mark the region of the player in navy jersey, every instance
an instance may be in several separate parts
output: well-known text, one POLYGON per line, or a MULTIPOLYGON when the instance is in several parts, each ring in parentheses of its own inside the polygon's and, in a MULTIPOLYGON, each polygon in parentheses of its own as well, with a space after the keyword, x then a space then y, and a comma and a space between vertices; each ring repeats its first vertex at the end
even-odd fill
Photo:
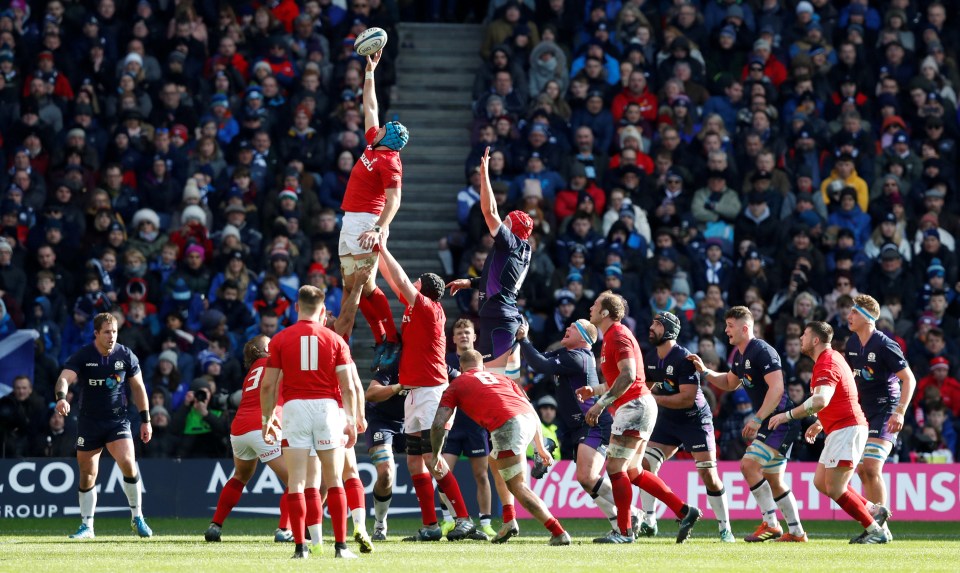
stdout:
POLYGON ((753 315, 747 307, 734 306, 725 313, 725 332, 735 349, 730 372, 718 373, 707 369, 698 355, 688 357, 707 381, 724 390, 732 391, 743 385, 751 399, 755 415, 746 422, 741 435, 751 442, 741 461, 741 470, 762 512, 764 521, 754 533, 743 538, 748 542, 760 542, 772 539, 789 542, 806 542, 807 538, 800 522, 796 499, 783 480, 789 450, 800 431, 799 421, 792 421, 773 430, 768 428, 767 421, 771 416, 793 407, 785 388, 780 357, 774 348, 753 336, 753 315), (789 526, 789 531, 786 535, 780 527, 776 512, 779 506, 789 526))
POLYGON ((407 392, 399 383, 399 355, 390 368, 382 370, 372 378, 365 393, 367 426, 366 439, 369 455, 376 468, 377 474, 373 487, 375 522, 372 540, 384 542, 387 538, 387 514, 390 506, 395 478, 394 451, 402 452, 406 444, 403 432, 404 406, 407 392))
MULTIPOLYGON (((585 420, 586 413, 596 402, 596 398, 592 397, 583 402, 579 401, 576 394, 577 389, 599 385, 595 358, 591 350, 598 337, 597 328, 587 320, 581 319, 567 327, 559 349, 542 354, 536 349, 527 337, 528 328, 526 324, 517 333, 523 358, 534 371, 556 377, 557 419, 565 434, 569 435, 577 445, 575 452, 576 477, 583 490, 589 494, 608 520, 613 528, 617 528, 617 510, 610 481, 603 473, 613 418, 607 410, 600 415, 597 425, 589 426, 585 420)), ((639 515, 636 515, 635 522, 639 523, 639 515)))
MULTIPOLYGON (((648 340, 656 349, 645 358, 648 384, 652 384, 653 393, 659 408, 657 421, 643 460, 644 469, 657 474, 662 463, 671 458, 681 446, 694 457, 698 473, 705 486, 708 499, 718 521, 721 542, 735 542, 729 521, 729 512, 724 487, 717 470, 716 451, 712 413, 700 387, 700 381, 695 367, 687 358, 691 353, 676 342, 681 330, 680 320, 671 312, 661 312, 655 316, 649 328, 648 340)), ((655 536, 658 530, 656 519, 656 498, 641 489, 641 499, 644 515, 639 535, 655 536)))
POLYGON ((459 279, 446 284, 453 295, 461 289, 480 288, 480 305, 476 348, 483 356, 485 370, 505 375, 517 381, 520 376, 520 358, 516 335, 523 321, 516 304, 518 293, 529 270, 532 251, 527 241, 533 229, 532 219, 525 212, 516 210, 509 213, 505 219, 501 220, 493 193, 488 171, 489 147, 481 160, 480 206, 490 234, 494 237, 494 251, 487 257, 481 276, 473 279, 459 279))
MULTIPOLYGON (((897 435, 903 426, 905 413, 912 399, 917 383, 900 347, 895 341, 876 329, 875 324, 880 314, 880 304, 870 295, 858 295, 854 300, 854 305, 847 317, 852 334, 846 342, 845 357, 854 374, 858 389, 859 401, 869 426, 867 442, 858 469, 863 487, 863 496, 868 500, 867 508, 873 516, 877 513, 879 507, 887 505, 886 485, 882 477, 883 466, 897 440, 897 435)), ((885 520, 883 526, 888 538, 893 539, 885 520)))
POLYGON ((96 481, 101 453, 105 446, 124 476, 122 486, 131 510, 131 529, 141 537, 152 537, 152 531, 142 516, 140 480, 135 460, 133 439, 128 413, 127 387, 141 418, 140 439, 147 444, 152 436, 147 396, 138 359, 130 349, 116 343, 118 330, 116 318, 107 312, 94 317, 94 342, 82 347, 66 361, 56 383, 56 411, 66 417, 72 407, 67 400, 67 390, 72 384, 78 397, 79 416, 77 446, 77 457, 80 474, 79 493, 81 524, 76 533, 69 537, 76 539, 94 539, 94 517, 97 498, 96 481))
MULTIPOLYGON (((480 540, 488 540, 497 533, 491 526, 491 510, 492 502, 488 471, 489 438, 487 432, 473 420, 461 412, 455 419, 443 449, 443 456, 452 471, 461 455, 469 460, 477 488, 477 502, 479 509, 480 526, 476 531, 468 535, 467 539, 480 540)), ((447 354, 446 361, 451 381, 459 375, 460 355, 468 350, 473 350, 476 339, 474 324, 468 319, 460 319, 453 325, 452 336, 456 351, 447 354)), ((446 496, 441 492, 440 497, 443 504, 443 522, 440 529, 445 536, 456 524, 450 511, 446 496)))

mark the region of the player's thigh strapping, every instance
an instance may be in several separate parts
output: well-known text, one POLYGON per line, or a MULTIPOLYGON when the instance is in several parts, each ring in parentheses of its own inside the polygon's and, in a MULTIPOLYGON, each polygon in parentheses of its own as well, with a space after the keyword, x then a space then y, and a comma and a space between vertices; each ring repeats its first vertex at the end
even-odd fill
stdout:
POLYGON ((275 459, 281 455, 281 446, 278 444, 267 444, 263 439, 261 430, 254 430, 238 436, 234 435, 230 436, 231 445, 234 457, 241 460, 250 460, 259 459, 262 463, 266 463, 275 459))
POLYGON ((852 468, 858 464, 862 456, 867 439, 868 431, 866 426, 854 425, 836 430, 827 435, 819 461, 828 469, 839 467, 847 467, 852 468))
POLYGON ((799 436, 801 429, 799 421, 792 421, 781 425, 771 431, 768 426, 769 417, 763 421, 755 439, 750 443, 743 457, 755 460, 761 467, 762 473, 769 474, 781 474, 785 472, 787 461, 793 444, 799 436))
MULTIPOLYGON (((404 424, 403 431, 407 434, 430 430, 436 413, 439 407, 440 399, 448 385, 446 383, 438 386, 420 387, 411 388, 404 402, 404 424)), ((449 430, 455 417, 453 415, 445 428, 449 430)))
POLYGON ((286 402, 284 406, 284 428, 283 437, 287 447, 301 449, 329 450, 342 446, 344 442, 344 434, 345 420, 342 409, 334 399, 299 399, 286 402))
MULTIPOLYGON (((623 404, 619 407, 614 415, 611 430, 611 435, 649 440, 656 424, 658 407, 652 394, 647 394, 623 404)), ((630 459, 636 451, 620 445, 612 444, 608 447, 607 458, 615 458, 630 459)))

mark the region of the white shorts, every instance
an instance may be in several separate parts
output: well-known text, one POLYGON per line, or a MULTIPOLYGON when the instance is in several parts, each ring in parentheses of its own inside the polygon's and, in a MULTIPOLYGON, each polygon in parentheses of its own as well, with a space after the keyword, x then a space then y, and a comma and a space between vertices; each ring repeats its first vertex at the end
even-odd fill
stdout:
POLYGON ((281 456, 281 446, 278 444, 269 445, 263 439, 261 431, 255 430, 238 436, 234 435, 230 436, 231 443, 234 457, 243 460, 248 460, 259 459, 261 463, 266 463, 281 456))
POLYGON ((285 403, 283 407, 283 420, 284 426, 282 443, 284 447, 299 449, 331 450, 343 446, 346 438, 344 431, 346 421, 340 405, 334 399, 297 399, 285 403))
MULTIPOLYGON (((420 387, 411 388, 405 400, 404 407, 404 433, 410 434, 430 429, 439 406, 441 396, 448 386, 446 383, 440 386, 420 387)), ((445 426, 449 431, 456 415, 453 415, 445 426)))
POLYGON ((492 446, 490 455, 497 459, 514 455, 525 455, 528 447, 534 439, 540 421, 537 415, 532 412, 518 415, 510 419, 501 426, 489 433, 492 446))
POLYGON ((379 217, 378 215, 371 213, 360 213, 348 212, 343 215, 338 247, 339 255, 341 256, 349 255, 353 256, 367 254, 374 252, 370 249, 361 247, 358 241, 360 235, 364 232, 372 229, 379 217))
POLYGON ((612 435, 632 437, 637 437, 648 441, 656 424, 658 408, 657 404, 652 394, 647 394, 639 398, 630 401, 620 406, 614 415, 611 430, 612 435))
POLYGON ((853 425, 836 430, 827 435, 819 461, 825 468, 848 467, 852 468, 856 467, 860 460, 867 442, 868 430, 867 426, 853 425))

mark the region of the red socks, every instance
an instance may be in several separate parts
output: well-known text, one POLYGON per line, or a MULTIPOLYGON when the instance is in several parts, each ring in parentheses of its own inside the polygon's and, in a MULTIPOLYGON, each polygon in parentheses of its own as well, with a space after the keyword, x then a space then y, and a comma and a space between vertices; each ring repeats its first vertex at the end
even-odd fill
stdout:
POLYGON ((212 522, 221 526, 232 510, 239 501, 243 492, 244 484, 235 478, 231 478, 224 486, 219 497, 216 510, 212 522))
POLYGON ((327 501, 333 528, 335 542, 340 543, 345 542, 346 538, 348 513, 346 496, 343 487, 330 487, 327 491, 327 501))
POLYGON ((304 542, 306 505, 304 493, 288 493, 287 496, 290 515, 290 523, 294 538, 295 544, 302 545, 304 542))
POLYGON ((282 494, 280 501, 280 516, 278 526, 278 528, 285 530, 290 529, 290 520, 288 499, 286 494, 282 494))
POLYGON ((434 491, 431 474, 427 473, 423 473, 412 476, 412 481, 421 510, 423 525, 429 526, 437 523, 436 512, 436 508, 434 500, 434 491))
POLYGON ((361 509, 365 509, 365 496, 364 487, 361 480, 358 478, 350 478, 344 482, 344 488, 346 495, 346 503, 350 510, 361 509))
POLYGON ((855 490, 854 490, 849 483, 847 486, 847 492, 859 499, 864 506, 869 502, 865 497, 855 490))
POLYGON ((382 290, 378 286, 370 295, 361 297, 359 306, 362 313, 370 326, 376 341, 385 340, 394 343, 398 342, 397 331, 388 299, 382 290))
POLYGON ((869 527, 874 522, 874 518, 870 515, 862 501, 848 490, 835 500, 845 512, 856 520, 865 528, 869 527))
POLYGON ((626 472, 621 471, 609 475, 611 483, 615 504, 617 508, 617 524, 621 534, 626 535, 631 534, 631 516, 632 496, 633 494, 630 480, 626 472))
POLYGON ((305 525, 308 527, 312 525, 320 524, 322 520, 322 503, 319 489, 315 488, 306 488, 304 491, 305 505, 305 525))
POLYGON ((507 523, 516 519, 515 507, 512 503, 503 505, 502 517, 503 523, 507 523))
POLYGON ((656 475, 648 471, 641 471, 632 483, 664 503, 679 517, 683 518, 684 501, 678 496, 656 475))
POLYGON ((548 521, 544 523, 545 528, 550 531, 553 536, 558 536, 563 534, 564 530, 559 521, 555 518, 551 517, 548 521))
POLYGON ((467 518, 469 515, 465 505, 465 502, 457 482, 452 472, 448 472, 442 479, 438 481, 438 485, 454 507, 450 508, 457 518, 467 518))

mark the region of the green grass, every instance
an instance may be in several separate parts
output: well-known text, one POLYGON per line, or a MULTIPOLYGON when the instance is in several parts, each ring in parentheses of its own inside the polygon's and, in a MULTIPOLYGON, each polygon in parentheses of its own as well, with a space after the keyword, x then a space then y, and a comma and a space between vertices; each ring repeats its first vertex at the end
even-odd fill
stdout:
MULTIPOLYGON (((139 573, 175 571, 181 573, 317 570, 374 571, 378 573, 423 572, 476 573, 512 571, 546 573, 574 571, 652 571, 670 573, 713 570, 771 572, 800 570, 811 573, 822 571, 924 571, 956 571, 960 547, 959 523, 890 522, 897 541, 887 546, 850 546, 846 541, 860 530, 853 521, 807 522, 810 544, 719 544, 715 522, 703 519, 685 546, 674 544, 675 525, 661 520, 661 537, 641 540, 629 546, 597 546, 590 539, 604 531, 598 520, 566 520, 564 524, 574 537, 574 547, 546 547, 547 531, 532 521, 521 522, 522 535, 502 547, 479 542, 412 544, 398 542, 401 536, 412 533, 419 523, 409 518, 391 520, 391 541, 377 544, 375 553, 350 562, 332 560, 332 540, 327 538, 324 556, 311 562, 291 562, 292 545, 272 542, 275 519, 238 518, 227 521, 222 544, 204 543, 205 520, 150 519, 156 537, 140 541, 130 532, 128 520, 113 518, 96 519, 97 540, 72 542, 65 538, 79 525, 77 519, 0 520, 0 571, 39 573, 47 571, 120 572, 127 570, 139 573)), ((734 533, 740 538, 752 531, 755 522, 734 522, 734 533)))

